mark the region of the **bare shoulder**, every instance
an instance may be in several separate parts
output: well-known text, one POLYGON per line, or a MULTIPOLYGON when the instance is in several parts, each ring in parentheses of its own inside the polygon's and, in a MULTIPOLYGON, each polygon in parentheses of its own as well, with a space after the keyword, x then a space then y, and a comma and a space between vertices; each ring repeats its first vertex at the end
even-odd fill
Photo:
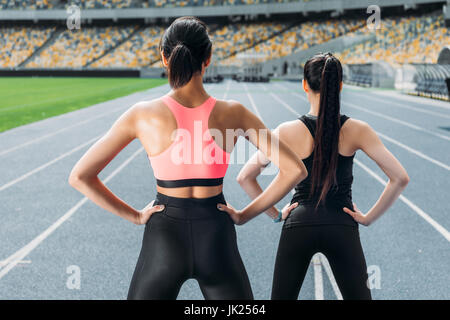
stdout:
POLYGON ((367 122, 353 118, 349 118, 344 124, 341 129, 341 130, 344 135, 348 135, 348 134, 352 136, 357 137, 363 134, 365 134, 373 130, 367 122))
POLYGON ((247 110, 243 104, 238 101, 234 100, 223 100, 217 99, 215 108, 218 109, 219 112, 224 113, 228 115, 237 115, 241 114, 247 110))
POLYGON ((171 112, 169 108, 165 105, 161 98, 156 98, 156 99, 138 102, 131 107, 128 111, 134 116, 134 122, 135 126, 139 132, 149 132, 156 129, 156 131, 160 132, 164 132, 168 130, 173 130, 177 125, 176 120, 174 116, 171 112))
POLYGON ((299 140, 299 138, 302 139, 307 135, 309 131, 308 130, 304 123, 298 120, 298 119, 294 119, 296 120, 287 121, 280 124, 274 131, 275 133, 279 135, 280 139, 281 139, 289 144, 290 141, 294 142, 299 140))
POLYGON ((363 150, 370 146, 379 144, 379 139, 376 133, 368 123, 357 119, 350 118, 346 121, 342 127, 341 132, 342 136, 347 143, 352 146, 353 150, 363 149, 363 150))
POLYGON ((138 116, 147 116, 150 114, 155 116, 158 115, 166 115, 168 110, 167 106, 164 104, 161 98, 157 98, 155 99, 142 101, 138 102, 131 107, 132 112, 136 114, 138 116))
POLYGON ((213 110, 212 116, 209 124, 216 128, 237 128, 242 125, 242 121, 249 117, 245 114, 248 112, 244 105, 239 102, 235 100, 223 100, 217 99, 216 104, 213 110))

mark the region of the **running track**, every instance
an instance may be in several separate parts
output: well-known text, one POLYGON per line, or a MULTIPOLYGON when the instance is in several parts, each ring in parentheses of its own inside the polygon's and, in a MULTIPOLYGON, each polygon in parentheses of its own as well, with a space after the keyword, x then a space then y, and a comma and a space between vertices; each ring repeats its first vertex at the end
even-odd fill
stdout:
MULTIPOLYGON (((156 97, 170 90, 165 86, 98 104, 94 106, 13 129, 0 134, 0 244, 0 299, 125 299, 140 247, 143 227, 133 225, 97 207, 68 185, 67 181, 70 170, 87 148, 107 130, 118 116, 135 102, 156 97), (77 265, 82 273, 80 290, 67 288, 67 267, 77 265)), ((398 157, 409 173, 411 180, 401 199, 378 221, 370 227, 360 227, 361 238, 370 272, 380 271, 380 287, 372 290, 374 299, 450 299, 450 235, 450 191, 450 103, 400 95, 393 92, 345 87, 343 94, 343 113, 368 122, 379 134, 386 146, 398 157)), ((241 83, 226 81, 220 84, 210 84, 205 87, 216 97, 238 100, 258 115, 271 128, 308 110, 305 96, 297 82, 273 82, 265 84, 241 83)), ((281 224, 273 224, 267 216, 262 215, 243 226, 237 227, 240 251, 247 269, 256 299, 269 299, 273 268, 281 224)), ((100 177, 117 195, 136 208, 143 208, 155 196, 155 185, 151 168, 139 142, 135 139, 101 172, 100 177)), ((354 200, 363 211, 367 211, 381 193, 386 178, 379 168, 362 153, 358 152, 355 165, 354 200)), ((312 260, 299 299, 340 299, 340 294, 326 260, 319 255, 312 260)), ((234 180, 242 164, 232 164, 228 171, 224 193, 230 203, 239 208, 248 203, 248 199, 234 180)), ((181 289, 179 299, 202 299, 197 283, 189 279, 181 289)), ((235 153, 252 151, 253 147, 240 139, 235 153)), ((261 176, 260 182, 265 186, 273 176, 261 176)), ((281 203, 289 201, 289 195, 281 203)))

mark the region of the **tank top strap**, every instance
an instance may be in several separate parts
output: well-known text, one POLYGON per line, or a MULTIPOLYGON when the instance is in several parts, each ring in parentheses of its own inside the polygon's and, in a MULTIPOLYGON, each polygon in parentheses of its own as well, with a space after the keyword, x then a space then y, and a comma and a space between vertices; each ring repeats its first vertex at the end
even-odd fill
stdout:
POLYGON ((312 119, 305 115, 303 115, 297 119, 303 122, 308 129, 313 138, 315 138, 315 120, 312 119))
POLYGON ((350 117, 346 116, 348 115, 341 114, 340 118, 340 122, 341 128, 344 124, 350 117))
MULTIPOLYGON (((315 138, 316 124, 316 119, 311 118, 306 115, 303 115, 297 119, 303 122, 308 129, 311 134, 313 138, 315 138)), ((341 114, 340 117, 340 122, 341 128, 344 124, 350 117, 346 116, 348 115, 341 114)))

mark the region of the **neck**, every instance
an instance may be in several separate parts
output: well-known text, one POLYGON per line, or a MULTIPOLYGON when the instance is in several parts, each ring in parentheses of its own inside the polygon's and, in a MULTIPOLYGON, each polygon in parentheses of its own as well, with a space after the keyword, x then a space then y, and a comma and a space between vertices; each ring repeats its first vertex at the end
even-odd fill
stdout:
POLYGON ((318 116, 319 112, 320 104, 320 95, 318 94, 314 95, 311 95, 307 98, 309 98, 310 105, 310 109, 308 113, 315 116, 318 116))
POLYGON ((188 83, 182 87, 172 90, 172 95, 178 99, 184 106, 189 107, 194 107, 199 105, 205 101, 209 96, 205 89, 204 89, 202 77, 201 75, 194 75, 188 83))

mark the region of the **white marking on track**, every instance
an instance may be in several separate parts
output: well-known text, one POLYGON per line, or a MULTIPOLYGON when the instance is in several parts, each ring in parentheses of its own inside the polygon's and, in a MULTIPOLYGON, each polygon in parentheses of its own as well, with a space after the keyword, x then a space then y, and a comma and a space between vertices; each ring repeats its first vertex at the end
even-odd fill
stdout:
POLYGON ((225 100, 228 94, 230 87, 230 85, 231 81, 229 80, 228 79, 225 91, 222 99, 225 100))
MULTIPOLYGON (((445 228, 432 218, 425 212, 419 207, 403 195, 399 195, 399 199, 403 202, 427 222, 436 230, 442 235, 443 235, 446 240, 450 242, 450 234, 445 228)), ((387 184, 381 177, 357 159, 354 159, 354 162, 370 175, 374 178, 384 186, 387 184)))
POLYGON ((42 165, 38 167, 7 183, 1 186, 0 187, 0 191, 2 191, 25 179, 42 170, 49 166, 81 149, 99 139, 103 134, 102 134, 74 148, 69 151, 62 154, 50 161, 49 161, 42 165))
POLYGON ((450 171, 450 166, 447 165, 424 154, 423 153, 400 142, 386 135, 379 132, 376 132, 379 136, 388 141, 399 146, 404 149, 430 162, 434 163, 434 164, 443 168, 449 171, 450 171))
MULTIPOLYGON (((26 142, 4 150, 0 152, 0 156, 4 155, 22 148, 40 141, 47 138, 51 137, 60 133, 81 125, 88 123, 92 121, 100 118, 105 117, 119 111, 120 111, 128 108, 132 106, 124 106, 117 108, 113 109, 96 116, 91 117, 66 127, 57 130, 53 132, 49 133, 37 138, 30 140, 26 142)), ((148 97, 149 100, 157 96, 153 94, 148 97)), ((38 122, 32 123, 37 124, 38 122)))
POLYGON ((253 99, 253 98, 250 93, 246 84, 244 83, 243 85, 249 99, 252 107, 256 114, 261 120, 263 119, 253 99))
MULTIPOLYGON (((1 279, 31 252, 41 243, 48 237, 62 224, 68 219, 82 206, 87 202, 88 198, 84 197, 79 201, 61 217, 44 231, 36 237, 26 245, 17 251, 5 260, 6 264, 4 268, 0 269, 0 279, 1 279)), ((144 150, 142 146, 128 158, 120 165, 109 175, 104 179, 103 183, 107 183, 109 181, 131 162, 136 156, 144 150)))
POLYGON ((2 156, 6 154, 14 151, 29 145, 40 141, 47 138, 51 137, 60 133, 89 122, 96 119, 104 117, 113 113, 124 109, 124 107, 121 107, 105 113, 79 122, 63 128, 57 130, 53 132, 31 140, 0 152, 0 156, 2 156))
POLYGON ((332 286, 332 288, 338 300, 343 300, 343 297, 336 282, 335 278, 328 261, 326 257, 321 253, 318 254, 318 255, 327 275, 332 286))
MULTIPOLYGON (((417 131, 423 132, 429 134, 447 141, 450 141, 450 137, 449 136, 437 133, 416 125, 384 114, 378 112, 372 111, 367 109, 348 102, 342 101, 342 104, 346 105, 350 107, 376 116, 408 127, 417 131)), ((291 94, 292 94, 299 97, 307 102, 307 98, 304 97, 300 94, 296 92, 291 92, 291 94)))
POLYGON ((314 278, 315 296, 315 300, 324 300, 324 293, 323 284, 322 269, 320 259, 318 255, 318 253, 316 253, 312 258, 313 267, 314 273, 314 278))
MULTIPOLYGON (((20 260, 16 263, 19 264, 31 264, 31 260, 20 260)), ((6 259, 5 261, 0 261, 0 270, 4 265, 8 264, 7 263, 6 259)))
MULTIPOLYGON (((389 100, 389 106, 393 106, 399 108, 406 109, 422 113, 444 118, 450 119, 450 115, 425 109, 420 108, 407 105, 396 102, 389 100)), ((384 100, 379 97, 377 97, 373 95, 371 95, 369 99, 366 95, 365 98, 367 100, 374 100, 379 101, 386 104, 386 100, 384 100)), ((362 97, 359 92, 355 94, 358 95, 356 96, 362 97)), ((386 99, 390 98, 387 96, 385 96, 386 99)))

